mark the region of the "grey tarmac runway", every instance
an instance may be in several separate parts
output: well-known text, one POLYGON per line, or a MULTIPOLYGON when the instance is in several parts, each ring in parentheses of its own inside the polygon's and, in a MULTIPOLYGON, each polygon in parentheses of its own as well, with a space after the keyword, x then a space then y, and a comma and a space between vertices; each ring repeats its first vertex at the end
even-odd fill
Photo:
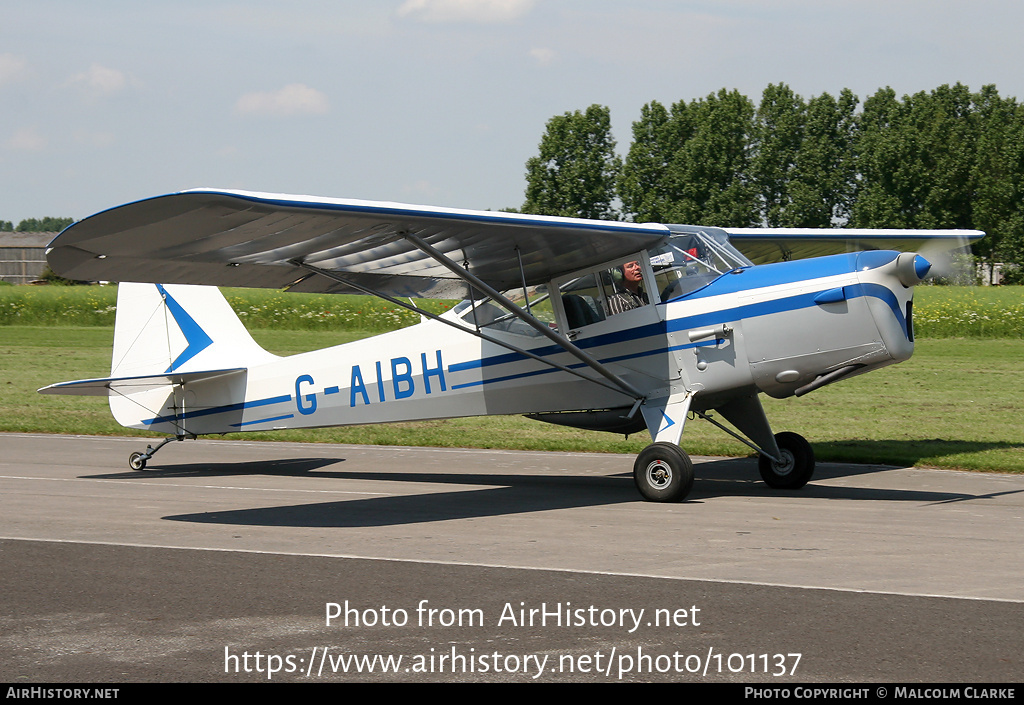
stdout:
POLYGON ((0 682, 27 685, 40 682, 435 682, 439 681, 564 682, 670 681, 762 683, 863 682, 1019 683, 1024 673, 1024 476, 820 463, 814 482, 798 492, 773 491, 761 483, 751 459, 695 458, 697 481, 686 503, 643 503, 632 484, 632 456, 198 440, 168 445, 139 473, 127 469, 127 456, 147 443, 142 439, 4 434, 0 436, 0 682))

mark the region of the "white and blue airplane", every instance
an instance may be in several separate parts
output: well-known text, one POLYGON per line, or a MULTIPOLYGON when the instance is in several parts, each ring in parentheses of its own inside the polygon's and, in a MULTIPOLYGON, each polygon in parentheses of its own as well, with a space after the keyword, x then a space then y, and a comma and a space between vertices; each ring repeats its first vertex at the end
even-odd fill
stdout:
POLYGON ((523 414, 540 421, 625 434, 647 430, 653 440, 634 462, 634 478, 641 495, 654 501, 681 501, 693 487, 693 465, 679 444, 688 414, 708 420, 757 451, 761 478, 774 488, 795 489, 807 484, 816 465, 811 445, 795 433, 772 433, 758 394, 780 398, 805 395, 825 385, 905 360, 913 353, 912 288, 927 276, 932 265, 917 249, 947 250, 983 236, 977 231, 721 229, 713 227, 613 222, 201 188, 131 203, 86 218, 60 233, 46 252, 52 270, 70 279, 120 282, 110 376, 48 385, 40 393, 107 395, 113 415, 122 426, 169 434, 161 444, 130 454, 129 465, 139 471, 166 442, 205 435, 500 414, 523 414), (268 353, 251 338, 217 286, 284 288, 292 291, 371 294, 422 314, 420 324, 363 340, 285 358, 268 353), (464 299, 442 316, 423 311, 411 298, 464 299), (757 260, 791 260, 755 265, 741 250, 757 260), (713 411, 733 425, 731 429, 709 415, 713 411))

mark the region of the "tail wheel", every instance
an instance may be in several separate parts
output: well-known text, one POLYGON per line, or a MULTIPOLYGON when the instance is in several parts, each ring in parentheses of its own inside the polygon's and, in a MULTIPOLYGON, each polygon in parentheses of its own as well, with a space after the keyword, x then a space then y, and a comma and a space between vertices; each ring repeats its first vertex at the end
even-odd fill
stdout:
POLYGON ((780 451, 781 463, 761 455, 759 459, 759 471, 764 482, 774 489, 799 489, 808 483, 814 473, 815 461, 813 450, 808 442, 798 434, 790 432, 783 432, 775 435, 775 439, 780 451))
POLYGON ((129 457, 129 465, 133 470, 140 471, 145 468, 147 458, 142 452, 132 452, 129 457))
POLYGON ((639 455, 634 465, 634 477, 638 490, 646 500, 658 502, 677 502, 685 498, 692 488, 694 480, 693 466, 687 454, 676 445, 662 442, 647 446, 639 455))

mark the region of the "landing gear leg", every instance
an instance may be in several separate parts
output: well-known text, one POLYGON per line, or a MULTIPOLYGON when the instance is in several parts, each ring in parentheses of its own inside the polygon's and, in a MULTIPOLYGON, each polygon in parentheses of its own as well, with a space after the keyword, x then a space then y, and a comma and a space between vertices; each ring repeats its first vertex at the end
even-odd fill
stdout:
POLYGON ((773 435, 756 392, 746 397, 740 397, 716 409, 748 438, 735 433, 700 411, 696 413, 755 450, 759 456, 759 471, 764 482, 773 488, 794 490, 803 487, 812 477, 815 467, 815 457, 810 445, 801 435, 790 432, 783 432, 773 435))
POLYGON ((155 448, 151 445, 147 445, 146 452, 134 452, 129 455, 129 465, 132 470, 140 471, 144 469, 148 460, 159 450, 165 445, 170 442, 184 440, 185 436, 172 436, 166 438, 158 444, 155 448))
POLYGON ((803 487, 812 477, 815 467, 815 457, 810 445, 801 435, 790 432, 782 432, 773 436, 780 451, 778 460, 774 460, 763 453, 759 458, 759 471, 764 482, 773 488, 794 490, 803 487))
POLYGON ((694 481, 693 467, 687 453, 673 443, 657 442, 646 447, 639 455, 634 465, 634 477, 638 490, 646 500, 658 502, 678 502, 685 498, 692 488, 694 481))

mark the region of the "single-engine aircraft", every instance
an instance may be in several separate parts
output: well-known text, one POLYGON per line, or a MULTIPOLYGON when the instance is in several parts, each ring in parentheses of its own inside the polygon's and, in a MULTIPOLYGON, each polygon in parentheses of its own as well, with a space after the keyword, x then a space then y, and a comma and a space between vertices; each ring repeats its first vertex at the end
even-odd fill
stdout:
POLYGON ((685 225, 615 222, 227 190, 196 189, 135 202, 93 215, 65 229, 50 245, 46 255, 52 270, 73 280, 120 281, 110 376, 53 384, 40 393, 107 395, 114 418, 124 426, 169 434, 161 444, 131 453, 129 465, 139 471, 166 442, 212 434, 502 414, 523 414, 539 421, 624 434, 648 431, 653 441, 636 458, 633 477, 642 496, 653 501, 681 501, 693 487, 693 467, 679 443, 688 414, 706 419, 757 451, 761 478, 773 488, 796 489, 808 483, 816 464, 810 444, 794 432, 773 434, 758 397, 761 392, 777 398, 804 395, 828 384, 908 359, 913 352, 912 289, 929 274, 928 246, 942 252, 983 236, 977 231, 731 229, 685 225), (283 358, 267 352, 252 339, 217 286, 283 288, 293 292, 368 293, 422 314, 418 325, 347 344, 283 358), (411 300, 426 297, 464 300, 441 316, 425 312, 411 300), (733 429, 712 418, 715 410, 733 429))

